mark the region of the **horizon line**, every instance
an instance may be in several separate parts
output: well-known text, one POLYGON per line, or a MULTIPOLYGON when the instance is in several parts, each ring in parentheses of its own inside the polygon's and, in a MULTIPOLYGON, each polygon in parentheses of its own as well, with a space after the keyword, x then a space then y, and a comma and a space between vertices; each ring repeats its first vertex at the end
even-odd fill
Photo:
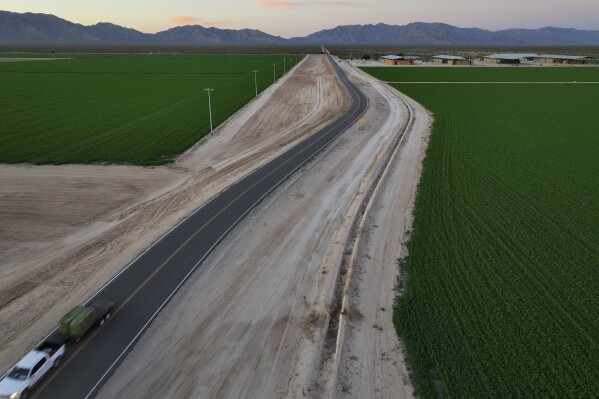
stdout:
MULTIPOLYGON (((405 26, 413 24, 440 24, 462 29, 478 29, 494 33, 509 30, 529 30, 554 29, 570 29, 580 31, 599 32, 599 29, 582 29, 578 28, 548 25, 536 28, 514 27, 495 30, 476 26, 461 26, 439 21, 434 22, 418 21, 414 21, 402 24, 396 24, 381 22, 373 23, 341 24, 327 28, 323 28, 303 36, 285 36, 268 33, 267 31, 257 28, 245 27, 235 28, 230 26, 220 27, 216 26, 214 21, 205 21, 203 26, 200 20, 194 24, 181 24, 167 29, 150 32, 145 31, 108 21, 101 21, 87 25, 64 18, 54 14, 31 12, 25 12, 21 13, 7 10, 0 10, 0 12, 5 12, 13 14, 22 15, 28 14, 39 15, 52 16, 74 24, 89 27, 101 24, 109 24, 128 29, 134 30, 143 34, 152 35, 174 29, 178 28, 199 26, 205 29, 230 30, 236 31, 245 30, 256 30, 272 36, 285 39, 302 38, 318 32, 335 29, 340 27, 357 26, 361 27, 382 25, 393 26, 405 26)), ((174 15, 171 19, 180 18, 174 15)))

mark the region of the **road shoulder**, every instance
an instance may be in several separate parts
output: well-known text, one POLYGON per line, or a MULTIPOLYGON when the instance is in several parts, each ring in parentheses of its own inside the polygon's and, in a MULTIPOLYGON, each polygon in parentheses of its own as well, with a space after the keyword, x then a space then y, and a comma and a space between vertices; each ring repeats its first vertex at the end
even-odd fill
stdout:
POLYGON ((397 285, 400 272, 396 260, 406 255, 405 244, 409 237, 416 193, 429 138, 432 116, 420 105, 406 96, 368 76, 368 81, 382 93, 393 106, 399 107, 404 124, 408 124, 398 146, 389 163, 381 180, 366 209, 359 228, 359 235, 348 263, 348 274, 343 293, 343 308, 340 316, 336 357, 334 367, 333 397, 346 398, 412 398, 414 391, 403 349, 392 321, 394 298, 399 294, 397 285))

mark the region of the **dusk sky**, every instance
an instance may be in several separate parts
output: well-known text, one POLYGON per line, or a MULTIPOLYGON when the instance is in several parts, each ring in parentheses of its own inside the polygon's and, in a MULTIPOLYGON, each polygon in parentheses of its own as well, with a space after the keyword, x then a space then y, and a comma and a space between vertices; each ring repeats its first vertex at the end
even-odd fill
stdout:
POLYGON ((535 28, 551 26, 599 30, 599 0, 431 0, 317 1, 293 0, 289 1, 267 0, 219 0, 215 1, 199 0, 104 0, 100 1, 80 0, 0 0, 0 9, 17 12, 37 12, 53 14, 70 21, 88 25, 100 22, 110 22, 145 32, 152 33, 180 25, 196 24, 236 29, 253 28, 284 37, 303 36, 319 30, 347 24, 385 23, 402 25, 411 22, 443 22, 463 27, 478 27, 494 30, 509 28, 535 28))

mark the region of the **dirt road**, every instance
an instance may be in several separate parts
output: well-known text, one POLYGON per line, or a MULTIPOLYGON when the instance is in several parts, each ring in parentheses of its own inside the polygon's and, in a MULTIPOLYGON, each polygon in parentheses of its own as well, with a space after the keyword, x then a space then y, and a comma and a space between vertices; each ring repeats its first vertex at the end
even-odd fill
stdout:
MULTIPOLYGON (((228 237, 165 308, 100 393, 100 397, 334 397, 411 397, 413 391, 391 319, 397 269, 394 261, 401 256, 411 218, 414 195, 427 142, 429 116, 421 107, 407 99, 415 118, 396 153, 394 145, 397 134, 407 122, 407 107, 396 95, 373 80, 347 68, 368 95, 371 106, 366 116, 365 130, 354 128, 344 134, 325 154, 309 164, 273 194, 228 237)), ((11 364, 57 323, 57 318, 74 304, 81 302, 161 234, 218 191, 332 119, 347 106, 347 97, 323 57, 310 56, 291 74, 264 93, 169 167, 151 168, 87 166, 36 167, 0 165, 0 251, 9 260, 0 264, 0 364, 11 364)))
POLYGON ((272 86, 216 130, 214 135, 205 139, 185 154, 173 165, 157 168, 70 165, 66 166, 0 166, 0 249, 3 261, 0 270, 0 364, 7 368, 56 325, 58 318, 73 305, 81 303, 132 259, 182 218, 222 189, 340 114, 348 106, 348 98, 342 86, 338 84, 334 72, 323 56, 309 56, 288 75, 272 86))
MULTIPOLYGON (((394 138, 403 123, 401 110, 396 97, 356 74, 354 78, 369 97, 371 106, 366 116, 366 130, 350 129, 322 156, 299 171, 290 182, 277 190, 244 221, 212 254, 166 307, 100 392, 99 398, 125 397, 138 398, 153 396, 176 397, 257 397, 261 398, 345 396, 345 388, 335 395, 346 374, 337 375, 337 359, 344 357, 335 355, 336 339, 329 339, 335 331, 332 321, 338 317, 335 292, 346 271, 344 250, 356 215, 368 190, 383 170, 383 162, 393 149, 394 138)), ((368 365, 376 375, 368 374, 378 387, 397 375, 405 379, 390 383, 389 387, 411 392, 399 350, 388 352, 398 367, 380 376, 377 360, 368 365)), ((390 319, 391 305, 386 302, 393 294, 394 258, 386 275, 384 301, 390 319)), ((392 326, 386 330, 393 348, 398 347, 392 326)), ((371 296, 368 303, 380 308, 380 300, 371 296)), ((345 340, 352 349, 361 342, 345 340)), ((385 240, 392 240, 402 235, 397 231, 385 240)), ((422 137, 414 133, 409 139, 417 141, 422 137)), ((393 215, 404 217, 397 206, 393 215)), ((405 178, 411 182, 419 178, 408 179, 412 174, 405 172, 405 178)), ((403 197, 398 200, 402 205, 410 200, 403 197)), ((391 244, 399 250, 399 242, 391 244)))
POLYGON ((360 234, 349 261, 349 270, 343 296, 344 308, 341 316, 334 373, 333 397, 346 398, 413 398, 413 389, 400 343, 392 322, 393 300, 401 291, 404 281, 397 282, 399 272, 396 261, 405 255, 405 247, 411 228, 415 196, 422 169, 422 164, 426 151, 432 118, 421 105, 388 86, 373 82, 373 86, 377 87, 388 96, 398 99, 404 115, 410 115, 409 125, 368 206, 360 227, 360 234))

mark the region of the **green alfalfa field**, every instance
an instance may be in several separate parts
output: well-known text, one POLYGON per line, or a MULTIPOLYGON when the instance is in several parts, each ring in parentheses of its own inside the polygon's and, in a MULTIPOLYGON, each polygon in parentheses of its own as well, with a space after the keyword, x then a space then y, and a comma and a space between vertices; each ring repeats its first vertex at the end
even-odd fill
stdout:
POLYGON ((51 57, 68 59, 25 62, 1 62, 0 68, 0 163, 62 164, 67 163, 112 163, 146 165, 162 164, 168 162, 191 146, 209 132, 208 96, 203 88, 212 88, 213 121, 216 126, 256 96, 253 70, 257 70, 258 92, 262 91, 273 83, 275 70, 277 79, 281 77, 284 67, 284 57, 287 70, 302 58, 293 55, 187 54, 52 54, 51 57))
MULTIPOLYGON (((399 90, 424 105, 434 114, 434 124, 417 196, 414 224, 408 247, 409 255, 399 263, 407 272, 406 293, 397 300, 393 321, 405 346, 419 397, 483 398, 531 397, 538 398, 599 398, 599 111, 599 84, 394 84, 399 90)), ((542 77, 532 77, 532 68, 382 68, 367 71, 388 81, 510 81, 599 81, 599 68, 545 68, 542 77)))
POLYGON ((362 69, 381 80, 388 82, 575 82, 597 82, 599 78, 599 71, 595 66, 571 67, 531 67, 523 66, 521 67, 406 67, 400 69, 392 67, 367 67, 362 69))

